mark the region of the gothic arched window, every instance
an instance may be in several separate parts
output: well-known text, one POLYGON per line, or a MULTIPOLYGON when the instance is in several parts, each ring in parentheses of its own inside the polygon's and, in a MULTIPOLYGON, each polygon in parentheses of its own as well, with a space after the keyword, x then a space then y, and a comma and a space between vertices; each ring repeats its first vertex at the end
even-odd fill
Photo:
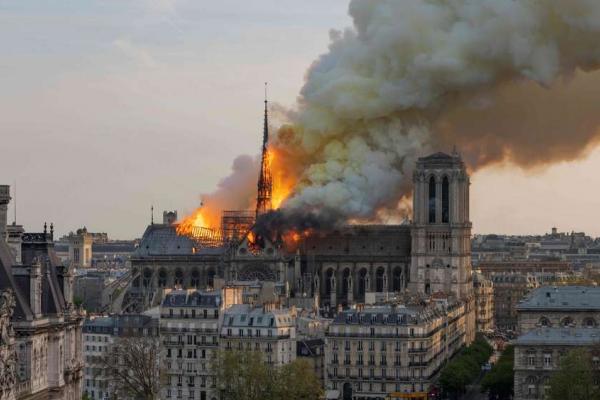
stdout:
POLYGON ((436 223, 436 185, 435 178, 432 176, 429 181, 428 205, 429 223, 436 223))
POLYGON ((167 274, 165 270, 163 269, 162 268, 159 272, 158 277, 158 286, 162 288, 163 288, 167 286, 167 274))
POLYGON ((181 269, 177 269, 175 272, 175 276, 174 283, 175 286, 182 286, 183 284, 183 273, 181 269))
POLYGON ((444 177, 442 185, 442 223, 448 223, 449 221, 449 182, 447 177, 444 177))
POLYGON ((393 271, 393 282, 392 287, 393 291, 397 292, 402 290, 402 271, 400 267, 396 267, 393 271))
POLYGON ((334 274, 333 268, 332 270, 331 268, 327 270, 325 278, 325 291, 328 295, 329 294, 332 292, 332 284, 331 279, 334 274))
POLYGON ((366 291, 366 278, 368 271, 364 268, 359 271, 358 291, 358 295, 363 297, 366 291))
POLYGON ((376 274, 376 292, 383 292, 388 290, 384 286, 384 275, 385 273, 384 269, 380 267, 380 268, 377 269, 376 274))
POLYGON ((213 268, 209 268, 207 272, 207 285, 209 288, 213 288, 214 286, 214 282, 216 274, 216 272, 213 268))
POLYGON ((199 288, 200 286, 200 275, 198 270, 193 270, 191 274, 191 279, 190 286, 195 288, 199 288))
POLYGON ((350 271, 347 267, 343 272, 342 292, 343 295, 347 295, 348 293, 350 277, 350 271))

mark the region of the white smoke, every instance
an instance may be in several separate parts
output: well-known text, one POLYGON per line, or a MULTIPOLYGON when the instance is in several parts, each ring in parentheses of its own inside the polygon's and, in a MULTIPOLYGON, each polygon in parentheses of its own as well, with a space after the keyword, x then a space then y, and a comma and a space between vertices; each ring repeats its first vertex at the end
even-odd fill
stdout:
POLYGON ((588 91, 585 105, 563 124, 537 124, 541 119, 560 120, 561 93, 566 93, 564 101, 576 101, 580 91, 569 92, 569 86, 581 78, 593 82, 600 89, 600 80, 589 78, 600 59, 600 0, 352 0, 349 9, 355 26, 342 32, 333 32, 328 52, 320 57, 309 69, 293 122, 293 136, 274 144, 290 153, 301 154, 299 164, 289 168, 299 174, 300 183, 293 194, 284 204, 284 208, 296 213, 300 211, 318 214, 326 210, 336 210, 346 219, 374 218, 384 210, 394 210, 400 198, 409 191, 415 159, 431 151, 447 150, 456 143, 472 167, 505 159, 525 166, 578 157, 596 140, 600 123, 600 90, 588 91), (520 107, 531 107, 531 114, 511 107, 511 95, 520 107), (518 113, 518 120, 512 120, 511 110, 518 113))

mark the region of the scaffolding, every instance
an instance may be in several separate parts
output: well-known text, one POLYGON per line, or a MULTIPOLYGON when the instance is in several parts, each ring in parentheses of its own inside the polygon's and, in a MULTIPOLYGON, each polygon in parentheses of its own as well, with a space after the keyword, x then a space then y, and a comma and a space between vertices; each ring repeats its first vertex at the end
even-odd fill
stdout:
POLYGON ((253 226, 255 221, 255 212, 248 210, 226 210, 228 211, 223 211, 221 225, 222 237, 224 242, 236 242, 241 240, 253 226))

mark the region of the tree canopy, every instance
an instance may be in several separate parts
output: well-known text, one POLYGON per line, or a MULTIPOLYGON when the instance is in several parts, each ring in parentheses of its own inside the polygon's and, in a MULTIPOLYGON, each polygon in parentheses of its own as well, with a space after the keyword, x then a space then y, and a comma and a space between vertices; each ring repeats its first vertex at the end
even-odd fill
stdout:
POLYGON ((585 349, 578 349, 568 352, 561 360, 559 370, 551 376, 549 383, 550 388, 548 397, 552 400, 577 400, 581 399, 596 400, 600 400, 600 392, 599 387, 593 383, 597 378, 598 373, 593 367, 592 358, 590 352, 585 349))
POLYGON ((481 382, 481 388, 482 392, 489 392, 489 398, 499 400, 507 400, 512 398, 514 390, 514 373, 513 369, 514 363, 514 347, 510 345, 505 348, 496 364, 492 368, 490 372, 485 375, 481 382))
POLYGON ((311 400, 319 398, 322 392, 321 384, 307 361, 298 359, 291 363, 280 367, 275 367, 264 362, 262 353, 254 351, 238 351, 228 350, 219 352, 215 360, 214 368, 217 374, 218 386, 221 393, 221 400, 235 400, 239 399, 254 400, 311 400))
POLYGON ((465 348, 446 365, 441 372, 439 382, 442 389, 450 397, 455 398, 465 392, 467 385, 475 381, 479 375, 481 370, 481 366, 487 361, 493 352, 492 348, 483 337, 478 336, 476 340, 469 346, 465 348))

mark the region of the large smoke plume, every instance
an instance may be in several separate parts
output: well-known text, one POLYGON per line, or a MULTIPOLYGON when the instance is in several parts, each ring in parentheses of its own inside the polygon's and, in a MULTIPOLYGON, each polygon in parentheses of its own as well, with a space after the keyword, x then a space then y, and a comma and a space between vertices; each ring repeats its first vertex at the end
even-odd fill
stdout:
POLYGON ((287 162, 278 164, 281 173, 293 178, 297 185, 272 220, 284 220, 286 215, 317 221, 322 218, 339 222, 380 220, 397 214, 410 191, 412 171, 416 158, 432 151, 450 150, 455 144, 472 170, 491 163, 505 161, 527 168, 579 157, 593 146, 600 134, 600 73, 596 72, 600 58, 600 1, 592 0, 352 0, 349 7, 354 26, 342 32, 332 32, 329 51, 317 59, 309 69, 296 109, 290 113, 289 123, 281 127, 271 146, 287 162))

